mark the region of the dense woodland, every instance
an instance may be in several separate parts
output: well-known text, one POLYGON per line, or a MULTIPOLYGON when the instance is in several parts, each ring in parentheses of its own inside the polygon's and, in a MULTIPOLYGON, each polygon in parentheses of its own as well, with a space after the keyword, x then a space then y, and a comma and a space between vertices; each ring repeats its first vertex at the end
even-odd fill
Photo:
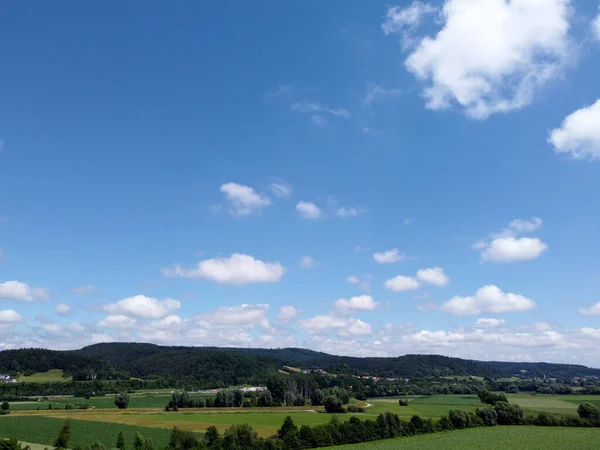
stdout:
POLYGON ((272 374, 285 365, 307 369, 323 369, 331 373, 350 375, 369 375, 387 378, 417 378, 455 376, 469 376, 496 379, 513 376, 566 379, 595 376, 600 378, 600 370, 574 365, 539 363, 485 362, 434 355, 408 355, 391 358, 362 358, 338 356, 298 348, 274 349, 223 348, 162 346, 150 344, 126 343, 109 343, 93 345, 74 351, 57 351, 38 349, 8 350, 0 351, 0 372, 42 372, 52 369, 62 369, 75 380, 124 380, 132 377, 145 378, 186 378, 207 381, 217 386, 238 384, 251 379, 272 374))

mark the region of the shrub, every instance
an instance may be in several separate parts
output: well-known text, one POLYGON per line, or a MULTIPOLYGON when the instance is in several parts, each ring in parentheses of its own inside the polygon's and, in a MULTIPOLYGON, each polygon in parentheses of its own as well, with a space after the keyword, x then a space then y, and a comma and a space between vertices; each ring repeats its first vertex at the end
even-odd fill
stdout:
POLYGON ((324 400, 325 409, 327 413, 341 413, 345 412, 343 406, 343 402, 337 396, 333 395, 328 395, 324 400))
POLYGON ((365 412, 365 408, 354 405, 351 405, 347 407, 347 411, 353 413, 361 413, 365 412))
POLYGON ((398 403, 399 403, 399 406, 408 406, 409 404, 408 400, 404 399, 400 399, 398 403))
POLYGON ((497 425, 498 414, 494 408, 490 407, 484 407, 476 409, 476 414, 483 422, 484 426, 493 426, 497 425))
POLYGON ((116 395, 114 400, 114 404, 116 405, 118 409, 127 409, 128 407, 129 401, 129 397, 127 393, 119 393, 121 394, 116 395))

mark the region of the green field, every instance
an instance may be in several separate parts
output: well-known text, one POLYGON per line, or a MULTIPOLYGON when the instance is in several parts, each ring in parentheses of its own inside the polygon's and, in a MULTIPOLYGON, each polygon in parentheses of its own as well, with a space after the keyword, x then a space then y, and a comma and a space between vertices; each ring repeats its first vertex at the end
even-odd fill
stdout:
POLYGON ((46 372, 39 372, 29 376, 20 375, 16 378, 18 382, 28 382, 32 383, 37 382, 66 382, 71 381, 72 377, 63 377, 63 370, 59 369, 53 369, 46 372))
MULTIPOLYGON (((133 443, 133 436, 137 432, 150 439, 157 445, 166 446, 169 440, 170 429, 148 428, 119 424, 110 424, 88 421, 72 420, 72 437, 69 446, 86 446, 97 439, 109 447, 113 446, 116 442, 117 436, 120 431, 124 432, 127 444, 131 447, 133 443)), ((39 444, 52 445, 61 427, 64 423, 63 419, 38 416, 6 416, 0 418, 0 437, 15 437, 23 441, 39 444)))
POLYGON ((489 450, 565 450, 569 449, 588 450, 594 450, 599 449, 600 429, 576 428, 528 427, 504 427, 480 428, 404 438, 387 440, 360 444, 331 447, 331 449, 346 450, 395 450, 399 448, 406 450, 474 449, 489 450))

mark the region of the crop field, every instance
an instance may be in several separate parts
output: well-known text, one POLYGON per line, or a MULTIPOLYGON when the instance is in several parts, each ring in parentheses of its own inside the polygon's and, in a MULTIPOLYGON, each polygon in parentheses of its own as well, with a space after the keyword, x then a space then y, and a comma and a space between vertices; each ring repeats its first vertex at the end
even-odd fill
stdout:
POLYGON ((18 382, 32 382, 30 383, 39 382, 64 382, 71 381, 71 377, 63 378, 63 370, 57 369, 53 369, 46 372, 39 372, 29 376, 20 375, 17 379, 18 382))
POLYGON ((366 410, 366 414, 376 415, 388 411, 395 413, 403 417, 411 417, 416 414, 424 418, 438 418, 443 415, 447 415, 449 409, 460 409, 466 411, 474 411, 480 404, 476 395, 437 395, 436 396, 410 397, 406 397, 409 403, 408 406, 398 406, 398 400, 405 397, 376 398, 368 400, 373 406, 366 410))
MULTIPOLYGON (((170 429, 149 428, 120 424, 114 424, 77 420, 72 420, 72 437, 70 443, 72 447, 79 446, 86 446, 96 439, 110 447, 115 444, 119 432, 124 431, 127 445, 131 448, 134 434, 138 432, 146 438, 152 439, 153 443, 163 446, 167 445, 169 439, 170 429)), ((39 444, 52 445, 61 427, 64 423, 64 419, 45 417, 39 415, 31 416, 14 416, 0 417, 0 436, 15 437, 23 441, 39 444)))
POLYGON ((339 450, 394 450, 400 448, 404 450, 474 449, 499 450, 563 450, 567 449, 590 450, 597 450, 600 437, 600 429, 578 428, 523 427, 502 427, 498 426, 491 428, 480 428, 404 438, 380 441, 361 444, 338 446, 328 448, 339 450))

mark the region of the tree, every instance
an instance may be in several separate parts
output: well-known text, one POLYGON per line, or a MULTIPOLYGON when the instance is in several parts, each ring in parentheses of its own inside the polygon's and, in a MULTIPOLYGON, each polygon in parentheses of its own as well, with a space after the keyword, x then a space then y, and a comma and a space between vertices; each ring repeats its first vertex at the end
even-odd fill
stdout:
POLYGON ((94 443, 89 446, 89 450, 107 450, 106 448, 100 441, 96 440, 94 443))
POLYGON ((258 439, 258 436, 255 430, 247 424, 241 424, 237 425, 233 425, 224 432, 224 447, 229 450, 247 450, 255 448, 255 445, 258 439))
POLYGON ((193 433, 180 430, 176 427, 174 427, 171 434, 169 443, 166 450, 194 450, 198 448, 199 444, 198 440, 193 433))
POLYGON ((123 431, 120 431, 117 439, 116 448, 120 450, 125 450, 125 440, 123 431))
POLYGON ((590 403, 586 402, 581 404, 580 404, 577 410, 578 414, 581 419, 587 419, 593 422, 600 421, 600 409, 596 406, 590 403))
POLYGON ((4 401, 0 406, 0 415, 6 415, 10 413, 10 404, 6 401, 4 401))
POLYGON ((259 396, 258 397, 258 406, 265 407, 269 407, 273 405, 273 398, 271 392, 267 389, 265 390, 260 392, 259 396))
POLYGON ((399 406, 408 406, 408 400, 404 399, 400 399, 398 403, 399 403, 399 406))
POLYGON ((134 450, 144 450, 144 439, 141 434, 136 432, 135 436, 134 434, 134 439, 133 444, 134 450))
POLYGON ((127 393, 119 393, 119 394, 115 396, 114 402, 118 409, 127 409, 128 407, 129 401, 129 397, 127 393))
POLYGON ((209 449, 215 449, 219 448, 220 444, 220 436, 218 431, 215 426, 211 426, 207 428, 205 433, 204 438, 206 444, 209 449))
POLYGON ((71 437, 71 423, 68 419, 63 425, 60 430, 58 435, 54 442, 55 449, 60 450, 68 448, 68 443, 71 437))
POLYGON ((287 416, 277 433, 278 437, 282 440, 286 449, 294 450, 301 448, 301 443, 299 434, 297 426, 294 423, 291 417, 287 416))
POLYGON ((496 426, 497 422, 498 415, 495 409, 491 407, 476 408, 476 415, 481 418, 485 426, 496 426))
POLYGON ((238 389, 233 392, 233 406, 236 407, 241 407, 243 403, 244 397, 243 392, 238 389))
POLYGON ((326 412, 331 413, 340 413, 345 412, 344 410, 342 401, 336 396, 332 395, 328 395, 324 400, 324 404, 326 412))
POLYGON ((494 409, 495 409, 498 415, 497 423, 500 425, 521 425, 524 421, 524 412, 518 405, 510 404, 506 402, 499 402, 494 405, 494 409))
POLYGON ((313 393, 311 397, 311 402, 312 406, 322 406, 324 402, 324 397, 325 397, 322 390, 318 389, 313 392, 313 393))

